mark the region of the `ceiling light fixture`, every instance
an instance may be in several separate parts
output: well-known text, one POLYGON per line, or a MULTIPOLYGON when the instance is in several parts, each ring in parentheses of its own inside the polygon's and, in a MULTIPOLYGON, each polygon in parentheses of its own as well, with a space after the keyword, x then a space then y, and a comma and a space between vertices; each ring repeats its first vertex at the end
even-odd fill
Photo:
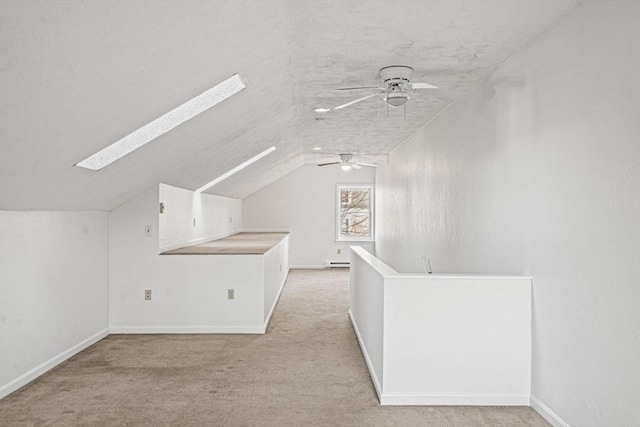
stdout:
POLYGON ((341 164, 341 169, 345 171, 349 171, 351 169, 351 165, 347 164, 343 164, 342 166, 341 164))
POLYGON ((325 113, 331 111, 331 109, 327 108, 317 108, 313 110, 317 113, 325 113))
POLYGON ((74 165, 80 167, 97 171, 117 160, 176 127, 186 121, 194 117, 242 90, 246 87, 246 83, 238 73, 188 101, 149 123, 82 161, 74 165))
POLYGON ((319 151, 323 149, 320 147, 313 147, 314 152, 315 151, 319 151))
POLYGON ((215 179, 194 191, 196 193, 200 193, 208 189, 243 169, 264 157, 277 149, 273 146, 253 157, 232 169, 215 179))
POLYGON ((406 104, 409 98, 408 94, 403 92, 392 92, 387 95, 387 97, 383 99, 390 105, 394 107, 398 107, 403 105, 406 104))

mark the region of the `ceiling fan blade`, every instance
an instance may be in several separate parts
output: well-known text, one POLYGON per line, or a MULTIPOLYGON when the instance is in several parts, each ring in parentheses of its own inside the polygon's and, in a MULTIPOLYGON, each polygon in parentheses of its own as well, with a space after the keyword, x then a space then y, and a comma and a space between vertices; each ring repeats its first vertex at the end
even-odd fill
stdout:
POLYGON ((362 168, 361 167, 358 163, 350 163, 349 165, 355 169, 357 170, 362 168))
POLYGON ((377 164, 369 163, 357 162, 359 163, 355 163, 360 166, 377 167, 377 164))
POLYGON ((415 89, 438 89, 438 87, 430 84, 424 83, 412 83, 412 88, 415 89))
POLYGON ((319 164, 316 166, 326 166, 331 165, 342 164, 342 162, 332 162, 328 163, 319 164))
POLYGON ((360 102, 378 95, 378 93, 374 93, 374 94, 369 95, 355 100, 339 106, 335 107, 334 110, 336 110, 344 108, 354 104, 360 102))
POLYGON ((340 88, 332 89, 338 91, 355 90, 374 89, 384 90, 386 88, 375 87, 377 86, 373 86, 369 87, 352 87, 340 88))

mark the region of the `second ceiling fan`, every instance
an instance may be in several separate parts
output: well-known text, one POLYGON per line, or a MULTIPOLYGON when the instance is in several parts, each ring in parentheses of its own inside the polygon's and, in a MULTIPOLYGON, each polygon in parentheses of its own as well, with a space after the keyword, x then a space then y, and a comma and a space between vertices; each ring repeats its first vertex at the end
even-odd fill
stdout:
POLYGON ((341 168, 346 171, 350 170, 351 168, 355 169, 359 169, 363 166, 373 167, 377 167, 377 165, 373 163, 355 162, 352 154, 339 154, 340 160, 341 161, 318 164, 320 167, 332 165, 340 165, 341 168))

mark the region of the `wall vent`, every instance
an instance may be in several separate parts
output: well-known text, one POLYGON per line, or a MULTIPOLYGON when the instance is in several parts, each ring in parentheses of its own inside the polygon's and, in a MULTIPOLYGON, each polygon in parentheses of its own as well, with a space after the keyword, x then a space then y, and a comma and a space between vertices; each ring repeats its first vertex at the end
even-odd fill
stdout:
POLYGON ((350 266, 350 262, 348 261, 325 261, 325 267, 328 268, 349 268, 350 266))

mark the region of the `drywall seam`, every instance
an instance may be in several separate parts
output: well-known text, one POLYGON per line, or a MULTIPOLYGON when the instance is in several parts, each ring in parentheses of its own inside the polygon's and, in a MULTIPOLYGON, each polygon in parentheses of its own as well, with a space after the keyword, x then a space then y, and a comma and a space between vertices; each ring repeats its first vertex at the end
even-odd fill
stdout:
POLYGON ((348 314, 351 322, 360 348, 363 355, 373 383, 375 389, 379 400, 382 405, 382 401, 383 397, 382 391, 382 387, 376 373, 375 369, 373 369, 373 364, 370 358, 359 330, 351 309, 349 309, 348 314))
POLYGON ((109 335, 110 330, 107 328, 98 332, 77 344, 35 367, 24 374, 8 383, 0 388, 0 399, 1 399, 26 385, 76 354, 94 344, 109 335))
POLYGON ((569 427, 569 424, 567 423, 553 411, 539 400, 532 395, 530 397, 529 406, 533 409, 548 422, 555 427, 569 427))

